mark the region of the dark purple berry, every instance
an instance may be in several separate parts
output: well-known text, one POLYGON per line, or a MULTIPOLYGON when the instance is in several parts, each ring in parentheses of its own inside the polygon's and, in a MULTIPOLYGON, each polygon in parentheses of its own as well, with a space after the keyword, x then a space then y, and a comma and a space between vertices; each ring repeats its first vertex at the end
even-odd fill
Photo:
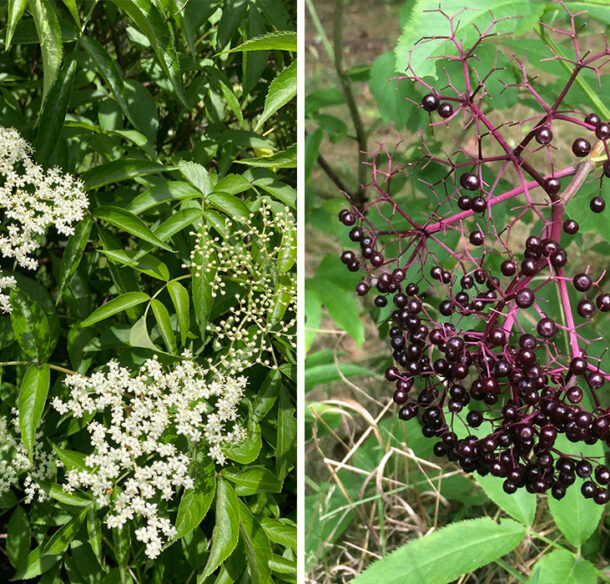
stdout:
POLYGON ((559 179, 552 177, 545 180, 545 187, 546 191, 550 194, 557 194, 561 188, 561 184, 559 179))
POLYGON ((485 238, 483 234, 480 230, 477 230, 470 233, 469 238, 470 243, 475 246, 479 246, 483 244, 485 239, 485 238))
POLYGON ((505 260, 501 265, 501 271, 504 276, 512 276, 516 273, 517 269, 517 263, 512 260, 505 260))
POLYGON ((339 214, 339 220, 346 226, 351 226, 355 223, 356 219, 356 218, 352 212, 346 209, 343 209, 339 214))
POLYGON ((438 108, 439 102, 438 98, 433 94, 428 94, 422 98, 422 104, 425 111, 432 112, 438 108))
POLYGON ((535 297, 533 292, 530 289, 526 288, 519 291, 516 295, 515 300, 517 305, 521 308, 526 308, 530 307, 534 303, 535 297))
POLYGON ((573 277, 573 284, 576 289, 580 292, 586 292, 591 288, 592 284, 591 278, 587 274, 583 273, 579 273, 573 277))
POLYGON ((572 147, 572 151, 576 157, 584 157, 588 155, 591 150, 591 146, 589 142, 583 138, 578 138, 573 142, 572 147))
POLYGON ((458 199, 457 204, 460 209, 464 211, 469 210, 471 209, 472 205, 472 198, 467 195, 461 195, 458 199))
POLYGON ((368 284, 364 282, 361 282, 357 284, 356 289, 356 294, 360 296, 363 296, 367 294, 370 288, 368 284))
POLYGON ((546 127, 541 127, 536 131, 535 136, 537 142, 542 145, 546 145, 550 143, 553 137, 552 131, 546 127))
POLYGON ((553 320, 547 317, 540 320, 537 325, 537 330, 539 335, 545 338, 552 338, 555 334, 556 330, 556 326, 553 320))
POLYGON ((460 183, 463 188, 467 190, 472 191, 477 190, 480 186, 480 180, 475 174, 471 173, 465 173, 460 176, 460 183))
POLYGON ((607 123, 602 123, 598 124, 595 130, 595 134, 598 139, 603 140, 607 140, 610 136, 610 125, 607 123))
POLYGON ((450 103, 444 102, 438 106, 438 112, 441 118, 448 118, 452 116, 454 111, 453 107, 450 103))
POLYGON ((603 198, 599 196, 597 196, 590 200, 590 209, 595 213, 601 213, 604 211, 605 207, 605 202, 603 198))
POLYGON ((602 312, 610 312, 610 294, 602 293, 597 297, 596 302, 597 308, 602 312))
POLYGON ((579 303, 577 307, 577 311, 580 316, 589 319, 594 315, 595 311, 594 303, 586 299, 582 299, 579 303))
POLYGON ((592 126, 597 126, 601 121, 601 120, 598 115, 594 113, 589 113, 585 118, 585 123, 592 126))
POLYGON ((565 220, 563 224, 563 228, 564 232, 570 235, 573 235, 577 233, 579 229, 579 224, 574 220, 565 220))

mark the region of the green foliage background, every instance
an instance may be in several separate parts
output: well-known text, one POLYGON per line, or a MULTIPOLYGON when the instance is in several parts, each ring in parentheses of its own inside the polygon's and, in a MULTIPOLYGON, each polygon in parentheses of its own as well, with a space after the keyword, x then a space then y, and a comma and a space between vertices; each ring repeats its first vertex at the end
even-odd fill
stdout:
MULTIPOLYGON (((238 283, 227 282, 229 294, 213 298, 204 272, 197 278, 185 266, 198 234, 222 238, 225 218, 243 222, 264 203, 275 213, 295 209, 296 63, 296 3, 277 0, 11 0, 0 3, 0 27, 5 49, 0 54, 0 125, 17 129, 34 147, 36 161, 44 167, 57 166, 82 178, 90 203, 88 216, 68 241, 49 230, 38 257, 41 266, 35 273, 19 271, 11 316, 0 317, 0 361, 26 363, 2 368, 0 412, 6 416, 26 392, 44 411, 40 424, 45 439, 66 451, 88 449, 83 425, 58 417, 44 401, 63 392, 61 368, 87 374, 114 359, 134 370, 153 354, 170 366, 187 347, 200 361, 230 352, 233 348, 206 332, 207 323, 219 323, 236 302, 238 283)), ((172 501, 172 514, 181 506, 179 537, 156 561, 147 561, 130 528, 112 532, 102 525, 103 516, 90 502, 80 507, 62 495, 58 485, 48 485, 51 501, 23 506, 19 490, 0 499, 0 531, 8 532, 5 554, 0 559, 0 580, 40 577, 43 583, 185 582, 294 582, 296 566, 296 487, 295 352, 286 340, 274 336, 270 358, 280 366, 276 371, 257 365, 248 369, 248 390, 240 413, 250 432, 247 444, 230 454, 230 465, 210 474, 205 462, 194 464, 196 490, 172 501)), ((295 277, 295 233, 274 235, 286 249, 277 266, 277 287, 295 277)), ((288 299, 279 295, 273 316, 280 326, 294 318, 288 299)), ((28 430, 35 432, 40 414, 32 419, 28 430)))

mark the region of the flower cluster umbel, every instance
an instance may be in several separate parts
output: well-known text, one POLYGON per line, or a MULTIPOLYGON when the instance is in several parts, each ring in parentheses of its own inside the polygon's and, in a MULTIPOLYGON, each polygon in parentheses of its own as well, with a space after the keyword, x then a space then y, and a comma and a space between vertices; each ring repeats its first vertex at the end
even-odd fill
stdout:
MULTIPOLYGON (((17 265, 32 270, 39 264, 31 255, 40 247, 40 239, 51 224, 60 233, 69 237, 74 231, 73 224, 81 220, 88 205, 88 199, 82 185, 78 180, 56 168, 45 170, 31 159, 32 150, 30 146, 15 129, 0 127, 0 207, 2 211, 0 241, 0 254, 5 258, 14 259, 17 265)), ((0 291, 13 287, 16 282, 12 277, 1 277, 0 282, 0 291)), ((0 294, 0 311, 11 312, 7 294, 0 294)))
POLYGON ((209 373, 198 366, 185 354, 183 360, 167 373, 156 359, 147 360, 137 375, 113 361, 108 366, 108 370, 95 372, 89 377, 70 375, 64 381, 70 392, 69 400, 54 398, 53 405, 58 412, 81 418, 87 414, 97 414, 87 426, 93 450, 86 458, 84 468, 74 468, 67 472, 64 490, 80 489, 91 491, 99 507, 110 507, 105 522, 109 528, 119 528, 129 521, 141 519, 144 524, 135 531, 136 538, 145 544, 147 557, 154 558, 160 554, 164 543, 172 539, 176 532, 170 520, 161 516, 164 502, 171 500, 178 487, 188 489, 194 487, 190 472, 191 456, 176 446, 175 435, 184 436, 190 444, 200 444, 218 464, 226 462, 222 447, 239 444, 245 437, 245 430, 236 420, 238 406, 246 384, 246 378, 220 377, 209 380, 209 373))
POLYGON ((204 226, 200 233, 191 256, 195 277, 199 277, 203 269, 211 284, 212 297, 226 294, 226 282, 230 280, 239 284, 242 291, 235 294, 236 303, 231 306, 228 316, 217 322, 209 322, 207 329, 218 343, 226 344, 224 353, 216 355, 225 370, 240 371, 254 364, 262 364, 269 367, 277 367, 271 342, 272 338, 284 338, 294 349, 296 345, 295 319, 296 299, 296 277, 290 270, 296 256, 296 227, 294 218, 289 209, 273 210, 263 199, 259 211, 251 213, 247 221, 225 220, 223 227, 223 236, 212 237, 204 226), (199 255, 204 261, 197 261, 199 255))
POLYGON ((610 124, 597 114, 570 109, 563 103, 582 70, 593 71, 597 76, 610 55, 608 45, 598 54, 580 50, 574 15, 560 2, 570 29, 544 28, 571 41, 574 58, 561 57, 550 43, 550 58, 568 63, 573 69, 554 102, 547 103, 519 60, 522 82, 505 85, 505 90, 524 93, 540 109, 523 119, 523 98, 512 123, 505 112, 495 116, 487 84, 501 70, 478 71, 477 51, 494 30, 495 20, 468 49, 457 39, 457 17, 445 14, 451 34, 434 39, 453 44, 462 79, 450 79, 442 89, 431 86, 409 66, 409 79, 427 92, 418 106, 430 115, 431 132, 422 133, 421 160, 404 169, 395 164, 396 153, 381 146, 372 159, 373 199, 361 209, 355 205, 339 213, 359 251, 346 250, 340 258, 349 270, 367 272, 355 290, 361 296, 376 288, 375 306, 382 308, 392 302, 389 333, 395 365, 385 370, 386 379, 396 385, 393 397, 402 420, 420 417, 423 435, 436 438, 435 455, 446 456, 466 470, 502 477, 508 494, 522 487, 539 494, 548 490, 559 500, 580 476, 582 494, 602 505, 610 500, 610 470, 600 458, 585 454, 586 445, 610 441, 610 411, 599 397, 610 376, 601 369, 602 348, 588 329, 591 320, 610 310, 610 295, 601 288, 602 273, 578 263, 579 246, 569 246, 580 226, 566 215, 566 207, 588 179, 597 184, 598 194, 586 201, 592 214, 605 211, 602 183, 610 174, 609 152, 610 124), (422 221, 416 214, 417 200, 404 200, 391 186, 404 174, 418 174, 429 202, 422 221), (451 154, 438 143, 431 145, 429 136, 450 138, 455 131, 451 154), (561 434, 575 445, 569 452, 559 447, 561 434), (573 139, 568 149, 556 138, 559 134, 573 139), (557 167, 560 157, 570 161, 566 168, 557 167))

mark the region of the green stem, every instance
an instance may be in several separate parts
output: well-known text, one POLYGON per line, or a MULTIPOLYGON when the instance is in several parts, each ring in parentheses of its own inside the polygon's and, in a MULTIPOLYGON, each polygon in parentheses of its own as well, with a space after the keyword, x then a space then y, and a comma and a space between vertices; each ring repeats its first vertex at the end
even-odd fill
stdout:
POLYGON ((334 66, 335 60, 334 52, 324 29, 318 16, 314 6, 312 0, 306 0, 306 4, 315 28, 319 36, 331 62, 334 66))
POLYGON ((508 564, 508 563, 501 559, 498 559, 494 561, 498 565, 520 582, 526 584, 527 579, 514 568, 508 564))
MULTIPOLYGON (((0 362, 0 367, 7 366, 35 365, 40 365, 44 363, 33 361, 7 361, 5 362, 0 362)), ((73 375, 79 375, 79 373, 61 366, 48 363, 46 364, 49 368, 66 374, 73 375)))

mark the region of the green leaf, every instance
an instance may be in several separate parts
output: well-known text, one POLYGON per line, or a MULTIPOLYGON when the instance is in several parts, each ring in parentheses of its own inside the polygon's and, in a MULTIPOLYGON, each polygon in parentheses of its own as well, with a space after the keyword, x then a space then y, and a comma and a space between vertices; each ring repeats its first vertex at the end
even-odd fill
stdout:
POLYGON ((243 464, 249 464, 255 460, 258 456, 262 447, 261 430, 260 425, 253 420, 251 415, 248 420, 247 434, 246 438, 241 444, 223 448, 223 453, 231 460, 243 464))
POLYGON ((149 296, 142 292, 127 292, 109 301, 98 308, 88 317, 81 323, 81 327, 87 327, 112 316, 149 300, 149 296))
POLYGON ((261 524, 267 535, 270 541, 291 549, 296 552, 297 546, 297 532, 296 525, 285 519, 281 520, 266 517, 261 519, 261 524))
POLYGON ((188 331, 190 327, 189 300, 189 296, 187 291, 178 281, 170 281, 167 286, 167 289, 169 293, 176 312, 180 331, 181 345, 184 346, 186 341, 188 331))
POLYGON ((277 432, 276 465, 276 474, 279 480, 283 480, 296 463, 296 449, 297 427, 295 415, 295 408, 286 389, 283 387, 280 391, 278 403, 277 432))
POLYGON ((271 582, 271 571, 269 565, 272 555, 271 546, 264 530, 245 504, 241 500, 239 504, 240 520, 240 531, 245 547, 250 576, 251 580, 254 584, 271 582))
POLYGON ((10 294, 11 311, 10 315, 12 327, 17 341, 26 356, 35 361, 45 361, 51 354, 56 341, 55 335, 51 336, 51 328, 45 310, 35 301, 19 290, 14 288, 10 294))
POLYGON ((201 210, 198 208, 185 208, 187 209, 182 209, 170 215, 170 217, 159 226, 154 229, 153 234, 162 241, 165 241, 180 231, 191 225, 197 225, 201 220, 201 210))
POLYGON ((263 466, 251 466, 247 468, 239 467, 230 467, 226 468, 221 471, 222 476, 232 482, 237 486, 236 493, 241 496, 250 495, 259 492, 266 492, 281 493, 282 481, 272 472, 263 466))
POLYGON ((145 249, 138 252, 117 250, 100 250, 105 256, 118 263, 123 265, 132 267, 139 271, 156 279, 166 281, 170 279, 170 274, 169 269, 166 264, 154 256, 145 253, 145 249))
POLYGON ((206 196, 206 203, 215 208, 221 211, 233 219, 244 221, 248 220, 250 215, 250 211, 242 201, 236 196, 221 192, 216 192, 206 196))
POLYGON ((222 16, 218 24, 217 35, 217 45, 218 49, 224 48, 231 40, 243 20, 248 3, 244 0, 225 0, 223 4, 222 16))
POLYGON ((21 19, 28 2, 28 0, 8 0, 8 19, 6 27, 5 48, 4 46, 5 51, 8 51, 17 25, 21 19))
POLYGON ((207 514, 215 494, 216 484, 216 475, 214 462, 210 458, 206 456, 205 463, 197 466, 197 475, 194 489, 185 490, 182 496, 179 507, 175 525, 177 533, 175 538, 181 538, 187 535, 197 527, 203 520, 207 514))
POLYGON ((296 96, 297 88, 297 62, 295 60, 285 69, 275 77, 271 83, 266 97, 264 110, 261 115, 254 129, 258 131, 268 119, 282 107, 292 100, 296 96))
POLYGON ((29 0, 28 5, 33 17, 41 47, 44 75, 42 100, 43 104, 48 93, 55 81, 58 73, 62 58, 62 35, 54 4, 51 0, 29 0))
POLYGON ((86 454, 62 448, 51 442, 51 445, 55 453, 59 459, 68 470, 73 470, 73 469, 81 471, 86 469, 85 459, 86 461, 86 454))
MULTIPOLYGON (((582 484, 582 479, 577 478, 576 482, 566 490, 566 495, 560 501, 549 496, 548 503, 550 512, 558 527, 569 542, 579 547, 590 537, 597 528, 603 513, 603 506, 597 504, 591 499, 586 499, 582 496, 580 488, 582 484)), ((605 454, 603 443, 599 441, 593 445, 589 445, 582 443, 571 443, 564 434, 560 434, 555 443, 555 448, 559 451, 573 456, 577 459, 581 456, 603 458, 605 454)))
POLYGON ((131 19, 142 33, 147 37, 160 65, 171 84, 177 97, 185 108, 190 108, 184 95, 180 67, 180 60, 175 47, 174 32, 170 22, 165 20, 155 5, 148 0, 113 0, 131 19))
POLYGON ((293 52, 297 52, 297 33, 290 31, 278 31, 254 38, 248 40, 234 48, 226 51, 228 53, 267 50, 280 50, 293 52))
POLYGON ((127 210, 137 215, 164 203, 191 199, 201 197, 201 193, 187 182, 177 181, 169 181, 145 191, 133 199, 127 207, 127 210))
POLYGON ((151 300, 151 307, 165 345, 169 353, 176 354, 177 350, 175 338, 172 328, 169 314, 165 306, 156 298, 151 300))
POLYGON ((85 190, 95 190, 106 185, 131 179, 141 176, 160 173, 171 169, 160 164, 139 159, 125 159, 123 158, 92 168, 81 175, 85 190))
POLYGON ((531 526, 534 521, 536 510, 536 495, 528 492, 524 489, 520 489, 512 495, 506 494, 503 489, 503 480, 491 475, 481 476, 477 474, 475 477, 476 482, 482 487, 488 497, 505 512, 523 524, 531 526))
POLYGON ((196 252, 193 259, 192 272, 192 295, 196 321, 199 327, 202 340, 206 335, 206 329, 211 311, 213 298, 212 295, 212 286, 216 272, 215 263, 215 253, 212 248, 206 249, 209 236, 204 226, 202 228, 202 235, 200 241, 201 250, 196 252))
POLYGON ((206 195, 210 193, 212 189, 212 184, 207 170, 201 165, 194 162, 184 161, 180 161, 178 165, 178 169, 185 179, 194 187, 199 190, 201 194, 206 195))
MULTIPOLYGON (((409 61, 416 74, 420 77, 430 76, 437 80, 436 61, 430 57, 455 54, 456 49, 452 43, 435 40, 418 43, 424 36, 449 36, 450 29, 449 22, 438 10, 439 6, 438 0, 416 0, 412 5, 411 15, 400 37, 396 50, 396 66, 398 71, 406 71, 409 61)), ((442 4, 442 10, 451 17, 460 12, 457 39, 464 43, 464 48, 468 49, 479 37, 479 30, 483 30, 494 20, 511 17, 498 23, 494 30, 495 34, 501 33, 517 35, 533 30, 536 26, 545 7, 545 2, 532 2, 528 0, 490 0, 480 7, 466 10, 463 0, 445 0, 442 4)))
POLYGON ((134 347, 140 347, 158 351, 158 349, 151 340, 148 332, 146 320, 146 315, 144 315, 137 320, 130 330, 129 340, 129 344, 134 347))
POLYGON ((262 385, 258 391, 254 400, 253 405, 252 419, 256 422, 260 422, 267 414, 271 409, 276 401, 280 391, 282 376, 279 370, 270 370, 267 375, 262 385))
POLYGON ((162 240, 153 233, 139 217, 128 211, 119 207, 107 206, 94 208, 93 214, 98 218, 136 237, 168 251, 173 251, 169 247, 164 244, 162 240))
POLYGON ((56 304, 60 302, 63 293, 70 282, 79 265, 86 247, 93 224, 92 218, 87 216, 76 225, 74 233, 70 238, 62 257, 59 271, 60 275, 57 284, 58 288, 56 304))
POLYGON ((19 504, 13 512, 8 523, 7 529, 6 546, 6 553, 11 564, 14 568, 19 569, 26 562, 30 547, 31 535, 30 526, 27 514, 19 504))
POLYGON ((215 524, 211 538, 212 544, 205 568, 197 580, 198 584, 202 584, 229 556, 235 548, 238 542, 240 521, 239 502, 234 490, 224 479, 218 477, 216 496, 216 511, 215 524))
POLYGON ((255 158, 246 158, 235 160, 235 163, 247 165, 247 166, 269 168, 295 168, 297 163, 297 149, 296 144, 286 150, 270 156, 255 158))
POLYGON ((92 506, 88 511, 87 516, 87 531, 89 538, 89 542, 94 553, 99 563, 103 565, 102 531, 102 527, 101 522, 92 506))
POLYGON ((13 580, 31 579, 41 574, 53 566, 68 547, 77 534, 85 520, 88 510, 84 509, 58 530, 46 541, 28 554, 27 565, 18 570, 13 580))
POLYGON ((416 539, 392 552, 380 560, 376 561, 361 574, 353 580, 354 584, 422 584, 444 584, 454 581, 464 574, 475 570, 505 555, 517 547, 526 535, 526 528, 511 519, 504 519, 498 524, 488 517, 456 522, 426 536, 416 539))
POLYGON ((77 60, 72 56, 63 66, 57 79, 50 90, 48 98, 44 103, 41 114, 36 142, 36 158, 43 167, 53 166, 49 164, 54 160, 54 155, 58 142, 58 138, 63 128, 65 118, 72 91, 77 68, 77 60))
POLYGON ((80 38, 80 42, 93 62, 96 68, 99 73, 109 86, 115 100, 125 115, 135 127, 139 127, 133 121, 126 90, 123 79, 123 75, 115 61, 110 57, 102 46, 95 40, 86 36, 80 38))
MULTIPOLYGON (((38 481, 38 484, 43 491, 51 498, 65 505, 79 507, 91 507, 94 503, 91 498, 87 498, 75 493, 69 493, 64 491, 62 487, 55 483, 50 483, 43 481, 38 481)), ((83 469, 84 467, 84 461, 83 463, 83 469)))
POLYGON ((542 556, 542 557, 536 564, 528 582, 531 584, 537 582, 540 584, 595 584, 599 581, 595 567, 588 561, 579 557, 565 549, 558 549, 542 556))
POLYGON ((405 126, 414 109, 407 107, 406 99, 413 96, 414 91, 410 83, 393 79, 399 75, 396 71, 394 54, 388 51, 380 55, 373 64, 370 75, 369 87, 375 99, 381 116, 384 121, 395 124, 397 131, 405 126))
POLYGON ((22 441, 27 450, 31 462, 32 460, 37 428, 43 413, 50 385, 50 368, 47 364, 40 366, 30 366, 27 370, 22 381, 18 399, 19 421, 22 441))

